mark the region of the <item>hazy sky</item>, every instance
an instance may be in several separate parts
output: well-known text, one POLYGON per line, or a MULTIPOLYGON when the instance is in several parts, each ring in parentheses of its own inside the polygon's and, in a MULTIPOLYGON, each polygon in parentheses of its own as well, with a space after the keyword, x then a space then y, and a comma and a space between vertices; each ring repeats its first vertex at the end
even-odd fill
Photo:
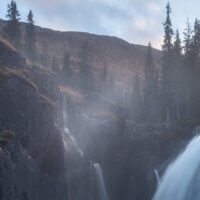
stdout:
MULTIPOLYGON (((80 31, 98 34, 110 35, 119 37, 133 43, 146 45, 150 40, 155 48, 160 48, 162 43, 163 33, 162 21, 163 23, 165 16, 165 7, 167 0, 16 0, 23 21, 25 20, 29 9, 33 9, 36 24, 41 26, 64 31, 80 31)), ((196 17, 200 18, 200 0, 171 0, 170 2, 173 10, 172 17, 173 29, 178 28, 182 34, 187 18, 188 16, 192 24, 196 17)), ((0 0, 0 17, 5 19, 6 6, 11 0, 0 0)))

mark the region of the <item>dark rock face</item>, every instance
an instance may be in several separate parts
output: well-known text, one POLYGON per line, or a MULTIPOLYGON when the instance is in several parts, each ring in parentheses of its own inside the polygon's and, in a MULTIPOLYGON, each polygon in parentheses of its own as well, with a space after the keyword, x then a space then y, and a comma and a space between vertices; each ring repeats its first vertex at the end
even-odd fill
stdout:
POLYGON ((54 75, 47 71, 39 67, 26 64, 26 60, 16 51, 7 46, 4 42, 0 42, 0 51, 1 49, 0 63, 0 132, 7 130, 12 132, 16 135, 9 140, 8 144, 0 144, 0 200, 43 200, 47 199, 52 200, 60 200, 67 199, 67 185, 65 177, 66 168, 65 170, 64 153, 61 132, 56 128, 55 123, 57 117, 56 108, 60 96, 54 75))

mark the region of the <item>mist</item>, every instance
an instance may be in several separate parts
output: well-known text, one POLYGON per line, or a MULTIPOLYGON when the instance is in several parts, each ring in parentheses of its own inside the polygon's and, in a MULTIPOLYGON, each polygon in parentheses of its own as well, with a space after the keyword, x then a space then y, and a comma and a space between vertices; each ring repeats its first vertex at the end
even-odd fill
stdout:
MULTIPOLYGON (((12 0, 7 6, 6 19, 0 19, 0 168, 0 199, 5 200, 126 200, 161 200, 170 199, 183 200, 187 199, 196 200, 200 195, 198 188, 200 183, 197 175, 199 171, 200 163, 198 159, 200 124, 200 21, 197 17, 194 22, 186 21, 184 32, 174 29, 177 25, 173 25, 172 8, 170 2, 166 4, 163 23, 162 44, 162 50, 156 49, 151 42, 156 38, 150 37, 147 45, 132 44, 115 36, 99 35, 83 32, 70 31, 66 32, 52 30, 38 26, 39 22, 35 22, 35 12, 29 9, 26 21, 21 21, 21 14, 16 1, 12 0)), ((140 7, 146 9, 147 5, 143 2, 140 7)), ((61 0, 53 4, 61 6, 61 0)), ((123 27, 119 22, 118 26, 123 27)))

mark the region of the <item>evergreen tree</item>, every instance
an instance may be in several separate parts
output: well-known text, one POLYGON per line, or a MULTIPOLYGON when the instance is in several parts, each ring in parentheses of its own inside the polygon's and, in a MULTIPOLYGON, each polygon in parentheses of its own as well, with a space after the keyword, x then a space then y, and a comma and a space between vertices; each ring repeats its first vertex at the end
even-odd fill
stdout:
POLYGON ((193 59, 196 59, 193 61, 198 62, 198 60, 200 53, 200 23, 198 19, 195 19, 194 28, 193 44, 193 52, 194 56, 193 54, 193 59))
POLYGON ((191 85, 192 107, 192 116, 193 118, 197 118, 199 116, 200 110, 200 104, 199 106, 200 98, 200 86, 199 88, 200 80, 199 81, 200 73, 200 24, 198 19, 196 19, 194 24, 194 28, 192 40, 191 51, 191 61, 189 67, 191 71, 190 73, 191 85))
POLYGON ((182 54, 182 50, 181 43, 180 35, 178 30, 176 30, 176 32, 174 44, 174 51, 175 57, 176 57, 180 58, 182 54))
POLYGON ((102 81, 106 81, 107 79, 107 65, 105 61, 104 60, 103 72, 102 77, 102 81))
POLYGON ((158 88, 157 83, 158 85, 157 75, 154 64, 153 59, 151 43, 149 43, 147 51, 146 59, 145 72, 144 90, 143 101, 143 116, 144 120, 148 121, 155 122, 157 118, 158 102, 158 88))
POLYGON ((34 23, 35 23, 33 19, 33 14, 31 10, 30 10, 29 14, 28 14, 26 27, 25 40, 25 52, 28 57, 31 61, 34 61, 36 58, 36 35, 34 23))
POLYGON ((81 50, 81 58, 80 75, 80 80, 81 88, 86 91, 92 89, 92 84, 95 84, 93 83, 92 82, 93 77, 91 72, 91 68, 88 62, 89 58, 89 47, 88 42, 89 41, 85 40, 81 50))
POLYGON ((192 28, 190 24, 189 19, 187 19, 186 28, 183 33, 184 37, 184 51, 186 59, 189 59, 190 55, 191 57, 192 47, 192 28))
POLYGON ((21 42, 21 33, 19 21, 20 21, 20 14, 17 8, 17 5, 15 1, 13 0, 12 0, 10 4, 8 4, 7 9, 7 14, 6 16, 8 19, 7 25, 5 27, 5 31, 7 39, 11 41, 10 42, 17 48, 20 48, 21 42))
POLYGON ((139 80, 138 74, 136 74, 133 80, 132 95, 132 116, 134 121, 139 121, 141 116, 141 90, 139 80))
POLYGON ((196 99, 195 97, 196 101, 195 104, 196 116, 194 117, 199 117, 200 115, 200 103, 199 105, 200 99, 200 78, 199 80, 200 74, 200 20, 196 19, 195 21, 194 34, 195 39, 194 39, 195 59, 196 60, 195 67, 195 76, 196 74, 195 78, 196 82, 195 81, 196 89, 195 87, 196 91, 195 93, 196 95, 196 99))
POLYGON ((61 74, 62 83, 68 85, 70 85, 72 80, 72 73, 70 61, 70 57, 68 53, 65 53, 63 57, 63 63, 62 67, 61 74))
POLYGON ((172 50, 173 47, 172 42, 172 38, 174 33, 173 32, 172 25, 170 17, 171 11, 170 3, 168 2, 166 7, 167 11, 167 16, 165 22, 163 23, 165 35, 164 36, 164 43, 162 47, 162 48, 164 52, 164 54, 170 54, 172 50))
POLYGON ((108 85, 107 80, 108 82, 107 77, 107 65, 105 61, 104 60, 104 64, 102 73, 100 81, 100 87, 102 91, 103 95, 105 95, 106 91, 107 88, 108 90, 107 85, 108 87, 107 83, 108 85))
POLYGON ((168 2, 166 7, 167 11, 167 16, 165 22, 163 23, 165 35, 164 36, 164 43, 162 47, 163 51, 162 66, 162 82, 161 89, 162 101, 162 107, 163 113, 162 111, 163 119, 168 122, 169 122, 173 115, 173 100, 174 96, 173 87, 174 78, 173 73, 174 72, 173 65, 173 46, 172 41, 173 33, 171 19, 170 20, 171 8, 169 2, 168 2))
POLYGON ((174 68, 174 84, 173 89, 174 87, 174 99, 175 111, 174 109, 175 114, 174 118, 179 121, 180 121, 182 116, 183 116, 184 104, 184 98, 183 96, 185 91, 183 89, 185 84, 184 79, 184 70, 182 60, 182 52, 181 41, 178 29, 176 32, 174 44, 174 56, 173 60, 174 68))
POLYGON ((55 73, 58 73, 59 72, 59 68, 58 63, 56 58, 54 57, 52 61, 51 67, 51 71, 55 73))
POLYGON ((193 47, 192 35, 193 31, 191 25, 189 21, 187 18, 186 27, 183 33, 184 37, 184 41, 183 39, 184 45, 184 66, 183 64, 184 70, 184 76, 183 76, 185 80, 184 89, 185 89, 184 104, 185 108, 184 113, 184 119, 188 120, 191 116, 192 118, 192 104, 191 106, 192 100, 192 90, 191 90, 193 83, 192 73, 193 69, 193 58, 192 60, 193 55, 192 51, 193 47))

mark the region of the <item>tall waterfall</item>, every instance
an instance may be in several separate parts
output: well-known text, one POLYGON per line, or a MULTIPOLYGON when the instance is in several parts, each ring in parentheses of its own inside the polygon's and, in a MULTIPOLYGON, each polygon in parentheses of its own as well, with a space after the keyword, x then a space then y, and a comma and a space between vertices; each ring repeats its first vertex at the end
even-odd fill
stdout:
POLYGON ((200 189, 199 191, 200 185, 200 136, 195 136, 188 145, 183 153, 180 154, 174 162, 169 165, 167 169, 162 178, 160 185, 157 190, 154 197, 153 196, 153 200, 199 200, 200 198, 200 189))
POLYGON ((108 198, 105 186, 103 175, 102 170, 99 164, 98 163, 94 163, 93 165, 97 176, 97 182, 99 191, 100 199, 101 200, 108 200, 108 198))
POLYGON ((66 96, 63 96, 63 118, 64 128, 64 132, 70 139, 75 148, 80 155, 82 158, 84 153, 80 148, 76 140, 71 133, 69 128, 68 127, 68 122, 67 111, 67 107, 66 96))

